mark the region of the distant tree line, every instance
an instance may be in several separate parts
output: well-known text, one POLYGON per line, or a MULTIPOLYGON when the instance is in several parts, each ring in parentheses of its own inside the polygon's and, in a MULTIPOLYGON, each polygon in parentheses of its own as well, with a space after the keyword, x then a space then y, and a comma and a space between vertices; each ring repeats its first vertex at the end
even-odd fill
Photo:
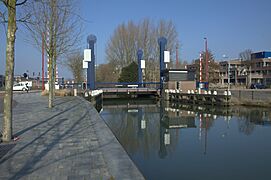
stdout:
MULTIPOLYGON (((131 21, 127 23, 120 24, 116 29, 108 42, 106 48, 106 58, 108 63, 107 66, 111 67, 104 67, 107 65, 99 67, 105 69, 109 69, 112 71, 111 76, 116 76, 114 77, 108 78, 110 79, 118 80, 120 76, 121 72, 123 68, 129 65, 133 62, 137 62, 137 52, 140 48, 144 51, 143 58, 146 63, 146 72, 145 77, 146 81, 159 81, 159 53, 158 38, 163 36, 163 37, 167 38, 167 44, 166 49, 171 52, 171 58, 174 59, 175 53, 175 48, 178 42, 178 34, 175 26, 172 21, 161 20, 157 23, 148 19, 144 19, 144 20, 138 23, 131 21)), ((99 68, 97 71, 97 76, 99 81, 108 81, 108 79, 104 79, 106 76, 98 76, 101 74, 99 68)))

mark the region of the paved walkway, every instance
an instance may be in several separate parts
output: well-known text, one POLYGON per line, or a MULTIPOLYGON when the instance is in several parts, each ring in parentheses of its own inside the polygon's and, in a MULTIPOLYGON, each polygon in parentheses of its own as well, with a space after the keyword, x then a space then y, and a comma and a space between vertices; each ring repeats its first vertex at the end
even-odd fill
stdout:
MULTIPOLYGON (((13 143, 7 144, 0 144, 0 179, 55 179, 57 180, 68 179, 144 179, 142 175, 130 159, 125 151, 101 118, 93 106, 85 100, 79 97, 58 97, 55 102, 55 106, 52 110, 47 108, 47 97, 43 97, 38 93, 30 93, 26 94, 14 94, 14 100, 18 103, 14 109, 13 124, 15 136, 19 136, 19 140, 13 143)), ((2 114, 0 114, 0 122, 2 125, 2 114)))

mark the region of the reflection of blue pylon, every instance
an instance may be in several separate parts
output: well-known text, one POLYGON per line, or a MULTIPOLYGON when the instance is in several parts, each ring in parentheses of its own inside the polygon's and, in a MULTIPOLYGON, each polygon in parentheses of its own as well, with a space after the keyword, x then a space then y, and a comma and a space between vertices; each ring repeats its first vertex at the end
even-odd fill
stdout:
POLYGON ((139 107, 138 110, 138 136, 139 138, 143 138, 144 137, 143 134, 142 123, 141 125, 142 121, 143 120, 144 120, 143 112, 143 108, 141 107, 139 107))
POLYGON ((158 154, 161 159, 164 159, 167 155, 167 151, 165 143, 165 139, 164 136, 166 132, 166 128, 164 127, 163 127, 162 123, 164 120, 165 115, 164 108, 165 107, 163 101, 160 101, 160 110, 159 114, 160 116, 160 120, 159 127, 160 125, 159 131, 160 141, 160 145, 159 149, 158 154))
POLYGON ((91 49, 91 62, 88 62, 87 77, 87 88, 91 90, 94 90, 95 88, 95 59, 94 48, 94 44, 95 44, 97 40, 96 36, 91 34, 91 36, 90 34, 87 38, 88 46, 88 48, 91 49))

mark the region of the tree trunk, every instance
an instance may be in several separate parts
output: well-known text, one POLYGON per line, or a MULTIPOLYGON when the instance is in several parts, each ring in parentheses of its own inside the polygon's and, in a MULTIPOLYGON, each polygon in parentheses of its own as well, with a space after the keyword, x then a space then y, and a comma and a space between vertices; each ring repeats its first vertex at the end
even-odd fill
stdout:
POLYGON ((48 103, 48 107, 51 108, 53 107, 53 61, 52 56, 50 56, 49 63, 49 94, 48 103))
MULTIPOLYGON (((49 58, 49 94, 48 103, 48 107, 51 108, 53 107, 53 92, 54 94, 53 89, 54 84, 53 71, 53 60, 54 62, 53 57, 53 52, 52 45, 50 45, 49 58)), ((52 38, 50 38, 50 44, 52 44, 52 38)), ((52 37, 51 33, 53 32, 51 30, 50 32, 50 36, 52 37)))
MULTIPOLYGON (((56 61, 57 57, 56 56, 56 40, 55 31, 54 33, 54 56, 53 54, 54 58, 53 60, 54 68, 53 66, 54 70, 54 74, 53 79, 54 85, 56 81, 56 64, 57 66, 56 61)), ((55 84, 53 87, 53 97, 55 97, 55 84)))
POLYGON ((49 90, 48 107, 51 108, 53 107, 54 91, 55 84, 54 79, 54 33, 54 20, 55 16, 54 12, 55 0, 51 0, 50 3, 50 7, 51 5, 52 11, 50 16, 49 31, 50 36, 49 45, 50 43, 49 52, 49 90))
POLYGON ((9 0, 8 2, 7 0, 8 16, 8 22, 7 37, 6 58, 6 62, 5 83, 5 87, 4 106, 4 110, 3 131, 3 135, 2 140, 5 142, 10 142, 12 139, 12 109, 13 89, 14 65, 14 57, 15 35, 17 27, 16 26, 16 0, 9 0))
MULTIPOLYGON (((53 89, 53 97, 55 97, 55 82, 57 81, 56 79, 57 65, 56 60, 57 62, 57 35, 56 35, 58 31, 58 18, 56 4, 54 4, 53 11, 53 16, 55 17, 54 21, 54 25, 53 40, 53 56, 54 72, 53 80, 54 84, 53 89)), ((56 3, 55 0, 54 3, 56 3)))

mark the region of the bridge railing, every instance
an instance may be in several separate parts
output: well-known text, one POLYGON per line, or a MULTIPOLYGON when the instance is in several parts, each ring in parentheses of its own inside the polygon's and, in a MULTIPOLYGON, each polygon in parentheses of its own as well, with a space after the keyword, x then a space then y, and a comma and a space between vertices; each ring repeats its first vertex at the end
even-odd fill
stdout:
POLYGON ((135 82, 97 82, 96 84, 96 88, 134 88, 141 87, 150 88, 159 89, 160 87, 160 83, 158 82, 145 82, 141 83, 135 82))

